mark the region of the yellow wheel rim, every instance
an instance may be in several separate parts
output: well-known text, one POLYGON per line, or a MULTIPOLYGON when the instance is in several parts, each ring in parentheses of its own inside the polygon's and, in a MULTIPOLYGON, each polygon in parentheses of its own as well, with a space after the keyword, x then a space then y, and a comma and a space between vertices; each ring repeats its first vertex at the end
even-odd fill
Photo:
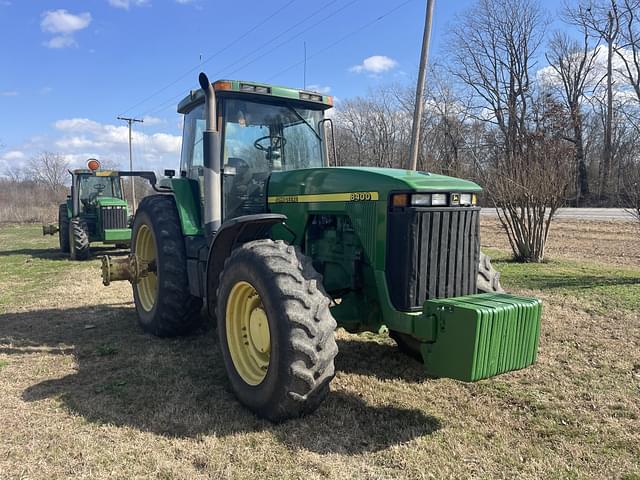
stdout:
MULTIPOLYGON (((135 252, 139 259, 147 262, 156 261, 156 250, 153 232, 147 225, 143 224, 139 229, 135 241, 135 252)), ((151 311, 155 303, 157 295, 157 276, 155 272, 150 272, 147 276, 141 278, 137 284, 138 296, 140 304, 145 311, 151 311)))
POLYGON ((242 280, 234 285, 229 295, 226 308, 226 332, 227 342, 233 363, 237 372, 248 385, 258 385, 264 380, 269 366, 271 345, 268 319, 260 296, 252 285, 242 280))

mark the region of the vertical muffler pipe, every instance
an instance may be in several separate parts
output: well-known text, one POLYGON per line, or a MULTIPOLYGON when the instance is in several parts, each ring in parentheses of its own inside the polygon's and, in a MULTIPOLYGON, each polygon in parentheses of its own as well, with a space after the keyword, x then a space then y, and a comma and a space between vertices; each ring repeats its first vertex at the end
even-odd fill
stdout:
POLYGON ((203 134, 203 154, 205 195, 204 196, 204 216, 205 232, 207 236, 213 235, 220 228, 222 215, 221 200, 222 195, 221 188, 221 144, 220 133, 217 128, 216 101, 214 88, 205 73, 199 73, 199 83, 205 95, 205 130, 203 134))

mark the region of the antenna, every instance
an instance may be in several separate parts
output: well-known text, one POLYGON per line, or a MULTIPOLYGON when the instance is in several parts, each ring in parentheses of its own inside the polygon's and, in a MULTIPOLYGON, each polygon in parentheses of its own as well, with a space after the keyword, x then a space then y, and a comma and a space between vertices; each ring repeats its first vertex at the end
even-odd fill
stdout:
POLYGON ((306 73, 307 57, 306 46, 306 42, 307 41, 303 42, 304 50, 304 58, 303 77, 303 89, 306 90, 306 73))

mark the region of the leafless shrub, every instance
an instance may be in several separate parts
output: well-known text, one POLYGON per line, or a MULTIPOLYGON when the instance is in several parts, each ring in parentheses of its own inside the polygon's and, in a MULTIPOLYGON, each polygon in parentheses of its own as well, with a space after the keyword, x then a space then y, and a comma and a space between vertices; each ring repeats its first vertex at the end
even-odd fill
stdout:
POLYGON ((531 132, 528 134, 523 154, 511 157, 508 162, 498 161, 484 172, 485 182, 489 196, 498 212, 500 220, 507 234, 515 259, 524 262, 541 262, 544 258, 546 244, 552 220, 557 210, 565 201, 573 176, 573 169, 575 165, 572 160, 574 146, 564 138, 563 132, 570 126, 570 121, 560 105, 554 103, 548 98, 538 104, 534 104, 534 118, 531 132))

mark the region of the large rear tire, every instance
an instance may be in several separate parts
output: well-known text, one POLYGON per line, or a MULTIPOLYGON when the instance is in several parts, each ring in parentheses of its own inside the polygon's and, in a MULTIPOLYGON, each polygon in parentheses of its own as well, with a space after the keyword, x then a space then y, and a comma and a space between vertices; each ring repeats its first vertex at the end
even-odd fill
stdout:
POLYGON ((79 218, 72 218, 69 222, 69 229, 68 227, 70 246, 70 258, 73 260, 85 260, 89 258, 90 252, 90 247, 88 227, 85 221, 79 218))
POLYGON ((219 340, 226 369, 233 389, 240 402, 261 417, 278 422, 314 411, 328 394, 330 382, 334 376, 334 359, 338 350, 335 340, 336 323, 329 310, 329 299, 322 286, 322 278, 314 269, 310 260, 296 248, 281 241, 256 240, 236 248, 226 261, 220 277, 216 306, 219 340))
POLYGON ((503 293, 505 292, 500 283, 500 273, 492 266, 490 257, 481 252, 477 280, 477 289, 478 293, 503 293))
POLYGON ((59 242, 61 253, 69 253, 70 249, 69 224, 69 220, 67 210, 67 206, 65 202, 59 206, 58 225, 59 242))
POLYGON ((135 254, 142 260, 155 264, 154 272, 150 273, 133 286, 133 295, 140 325, 145 332, 162 337, 170 337, 189 333, 201 324, 202 318, 200 314, 202 300, 190 294, 187 271, 187 257, 177 209, 173 197, 165 195, 152 195, 144 198, 140 203, 134 219, 131 246, 131 252, 135 254))

